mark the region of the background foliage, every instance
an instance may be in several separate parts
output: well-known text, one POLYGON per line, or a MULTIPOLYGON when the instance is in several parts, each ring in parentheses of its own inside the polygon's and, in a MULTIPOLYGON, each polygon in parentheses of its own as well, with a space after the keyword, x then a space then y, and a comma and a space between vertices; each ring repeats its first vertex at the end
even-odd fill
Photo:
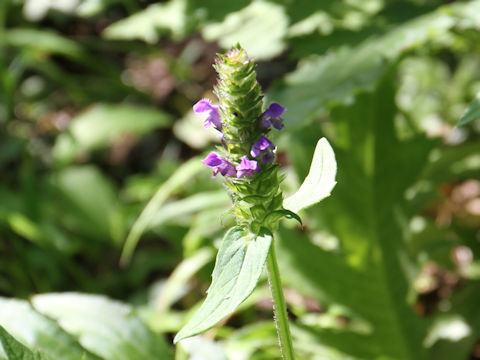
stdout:
POLYGON ((211 64, 215 54, 239 41, 258 62, 258 77, 270 100, 286 105, 285 128, 278 136, 279 156, 286 177, 285 192, 290 194, 307 173, 315 144, 321 136, 327 137, 335 150, 339 167, 334 195, 303 214, 304 229, 291 222, 280 229, 276 240, 295 344, 299 359, 480 359, 479 277, 480 169, 478 98, 480 91, 480 1, 374 0, 311 1, 303 0, 252 1, 172 0, 161 2, 126 0, 5 0, 0 3, 0 295, 0 335, 3 359, 194 359, 273 359, 279 356, 265 280, 229 321, 204 335, 184 341, 174 349, 170 341, 206 294, 218 242, 231 221, 227 194, 198 160, 218 139, 201 128, 202 121, 191 113, 192 104, 209 93, 216 79, 211 64))

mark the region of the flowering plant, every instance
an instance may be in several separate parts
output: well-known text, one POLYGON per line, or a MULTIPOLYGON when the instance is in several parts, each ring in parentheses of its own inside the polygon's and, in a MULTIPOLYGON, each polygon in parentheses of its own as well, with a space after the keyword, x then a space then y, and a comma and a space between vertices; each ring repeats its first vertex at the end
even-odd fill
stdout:
POLYGON ((219 174, 223 176, 233 204, 232 211, 238 224, 227 232, 220 247, 212 277, 212 283, 205 301, 197 312, 176 336, 175 342, 207 330, 232 313, 254 290, 266 261, 276 316, 275 318, 283 357, 289 359, 294 357, 280 279, 272 239, 281 217, 294 218, 302 223, 296 212, 319 201, 329 195, 335 184, 336 163, 332 149, 325 139, 320 140, 315 151, 310 172, 297 193, 284 200, 280 187, 282 177, 278 172, 279 165, 274 162, 276 147, 268 137, 270 131, 285 128, 281 116, 287 110, 278 103, 273 103, 263 112, 263 96, 256 78, 255 63, 238 44, 225 55, 219 55, 214 66, 220 77, 213 93, 218 97, 219 105, 212 104, 209 100, 202 99, 193 106, 194 112, 205 114, 204 127, 213 127, 222 134, 222 145, 214 152, 209 153, 202 162, 213 170, 213 178, 219 174))

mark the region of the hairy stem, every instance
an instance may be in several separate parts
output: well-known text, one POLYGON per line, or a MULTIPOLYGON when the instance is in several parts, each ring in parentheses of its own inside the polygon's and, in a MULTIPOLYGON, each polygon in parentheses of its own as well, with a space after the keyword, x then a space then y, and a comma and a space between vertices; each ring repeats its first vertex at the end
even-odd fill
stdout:
POLYGON ((291 338, 285 301, 282 288, 279 269, 278 267, 274 245, 274 242, 272 242, 270 251, 267 258, 267 266, 268 278, 273 301, 274 319, 277 331, 282 357, 285 360, 294 360, 295 357, 291 338))

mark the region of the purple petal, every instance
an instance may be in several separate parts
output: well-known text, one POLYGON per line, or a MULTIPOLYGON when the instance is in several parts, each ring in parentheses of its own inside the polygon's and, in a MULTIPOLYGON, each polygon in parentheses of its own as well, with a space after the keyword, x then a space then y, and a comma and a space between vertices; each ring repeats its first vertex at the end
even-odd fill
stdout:
POLYGON ((285 108, 279 104, 274 102, 269 107, 263 114, 262 117, 271 118, 277 118, 281 116, 286 110, 286 108, 285 108))
POLYGON ((211 111, 213 106, 208 99, 203 99, 199 101, 193 106, 193 109, 195 113, 200 113, 208 111, 211 111))
POLYGON ((194 113, 199 113, 208 112, 208 117, 204 120, 203 127, 208 128, 213 124, 217 129, 221 130, 222 126, 220 118, 219 107, 218 105, 212 105, 208 99, 202 99, 196 103, 193 107, 194 113))
POLYGON ((273 152, 270 151, 266 153, 265 154, 261 159, 262 163, 265 164, 272 163, 274 160, 275 156, 273 152))
POLYGON ((222 125, 221 123, 219 111, 217 106, 216 108, 211 110, 209 117, 205 120, 204 125, 205 128, 205 123, 207 122, 210 124, 206 127, 209 127, 211 123, 212 124, 218 129, 222 129, 222 125))
POLYGON ((273 150, 276 148, 273 144, 269 139, 262 135, 253 145, 250 153, 252 157, 256 157, 261 154, 264 153, 269 150, 273 150))
POLYGON ((271 124, 270 120, 267 119, 262 117, 260 120, 260 129, 265 130, 270 128, 271 124))
POLYGON ((258 163, 254 160, 250 160, 245 156, 244 155, 241 159, 241 163, 236 167, 237 173, 237 178, 243 177, 247 177, 251 176, 256 173, 259 169, 258 163))
POLYGON ((284 126, 283 122, 281 118, 275 118, 271 119, 271 122, 276 129, 279 130, 283 129, 284 127, 284 126))
POLYGON ((223 159, 218 156, 218 154, 211 152, 212 153, 208 154, 206 158, 201 161, 206 165, 210 167, 220 166, 223 160, 223 159))
POLYGON ((234 165, 228 161, 222 158, 212 151, 206 158, 202 160, 203 163, 212 168, 213 172, 213 178, 220 172, 224 176, 236 176, 236 171, 234 165))
POLYGON ((233 164, 225 160, 224 164, 220 167, 220 171, 223 176, 236 176, 237 174, 236 170, 233 164))

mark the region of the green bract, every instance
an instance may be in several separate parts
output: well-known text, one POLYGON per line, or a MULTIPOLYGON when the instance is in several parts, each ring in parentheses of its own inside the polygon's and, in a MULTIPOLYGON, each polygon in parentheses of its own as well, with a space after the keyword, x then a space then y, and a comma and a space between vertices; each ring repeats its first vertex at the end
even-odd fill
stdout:
MULTIPOLYGON (((269 131, 260 128, 260 121, 263 111, 263 96, 259 85, 256 79, 255 63, 239 45, 224 55, 220 55, 216 60, 214 67, 218 73, 219 79, 214 91, 219 100, 219 106, 222 124, 223 142, 224 147, 220 151, 227 160, 233 163, 239 163, 241 158, 249 154, 255 141, 264 133, 269 131)), ((260 171, 248 177, 226 177, 226 184, 229 189, 233 204, 233 212, 239 226, 249 228, 254 234, 258 232, 268 214, 281 208, 282 197, 279 191, 280 180, 278 174, 278 165, 271 163, 263 164, 258 160, 260 171), (253 201, 255 197, 262 201, 253 201)))

